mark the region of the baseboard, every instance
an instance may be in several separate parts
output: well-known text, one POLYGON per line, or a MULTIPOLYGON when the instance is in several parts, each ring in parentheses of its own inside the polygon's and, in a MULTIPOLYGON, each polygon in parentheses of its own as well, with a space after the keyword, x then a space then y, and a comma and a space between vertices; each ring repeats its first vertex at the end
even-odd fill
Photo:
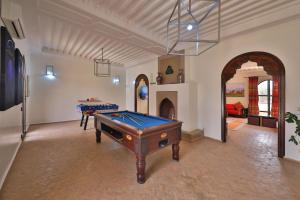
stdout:
POLYGON ((2 180, 0 180, 0 190, 1 190, 5 180, 14 161, 18 152, 19 149, 22 143, 22 141, 20 140, 17 147, 11 160, 3 176, 2 180))
POLYGON ((80 119, 74 119, 72 120, 61 121, 47 122, 43 122, 30 124, 30 126, 35 125, 42 125, 53 124, 62 123, 71 122, 80 121, 80 119))
POLYGON ((290 158, 285 157, 282 159, 289 161, 294 162, 298 164, 300 164, 300 161, 298 160, 297 160, 290 158))
POLYGON ((26 127, 26 131, 27 133, 30 127, 30 124, 27 124, 26 127))
POLYGON ((219 139, 218 139, 210 137, 204 135, 204 138, 207 139, 215 141, 220 143, 224 143, 219 139))

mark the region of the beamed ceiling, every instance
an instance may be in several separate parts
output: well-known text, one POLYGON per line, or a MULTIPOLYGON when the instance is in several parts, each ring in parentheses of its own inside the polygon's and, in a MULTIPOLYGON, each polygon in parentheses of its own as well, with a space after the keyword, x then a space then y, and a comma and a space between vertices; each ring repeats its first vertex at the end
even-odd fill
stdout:
MULTIPOLYGON (((166 32, 166 23, 175 4, 176 0, 25 0, 15 0, 24 6, 23 15, 26 15, 25 20, 25 24, 28 38, 44 52, 71 55, 88 59, 101 58, 101 48, 104 48, 104 57, 109 59, 116 63, 127 66, 139 60, 165 54, 166 32)), ((278 23, 300 17, 300 0, 222 0, 221 9, 221 40, 242 33, 255 30, 278 23)), ((215 19, 218 16, 214 12, 203 25, 204 30, 202 34, 208 35, 216 31, 217 27, 215 19)), ((201 10, 200 6, 195 6, 195 11, 197 15, 201 10)))

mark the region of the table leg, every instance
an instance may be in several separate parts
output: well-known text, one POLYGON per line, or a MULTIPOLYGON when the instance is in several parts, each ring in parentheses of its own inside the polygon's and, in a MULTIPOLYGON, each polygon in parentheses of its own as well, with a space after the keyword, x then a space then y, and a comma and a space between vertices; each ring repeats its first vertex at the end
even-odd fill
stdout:
POLYGON ((82 127, 84 119, 84 114, 82 112, 82 119, 81 117, 80 127, 82 127))
POLYGON ((172 154, 173 160, 175 160, 179 161, 179 151, 180 147, 179 149, 179 143, 175 143, 177 144, 172 144, 172 154))
POLYGON ((96 129, 96 143, 101 143, 101 131, 100 131, 96 129))
POLYGON ((84 126, 84 130, 86 130, 88 122, 89 116, 88 114, 86 117, 85 125, 84 126))
POLYGON ((141 184, 143 184, 145 181, 145 166, 146 168, 145 156, 139 155, 137 155, 136 158, 137 175, 137 182, 141 184))

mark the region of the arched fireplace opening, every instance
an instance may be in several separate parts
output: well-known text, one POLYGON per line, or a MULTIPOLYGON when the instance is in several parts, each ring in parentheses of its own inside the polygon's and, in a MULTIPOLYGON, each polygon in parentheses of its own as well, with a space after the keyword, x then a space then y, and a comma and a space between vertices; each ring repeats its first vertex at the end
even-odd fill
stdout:
POLYGON ((167 98, 166 98, 162 100, 160 104, 159 111, 159 115, 162 117, 170 119, 176 119, 176 114, 175 107, 171 101, 167 98))

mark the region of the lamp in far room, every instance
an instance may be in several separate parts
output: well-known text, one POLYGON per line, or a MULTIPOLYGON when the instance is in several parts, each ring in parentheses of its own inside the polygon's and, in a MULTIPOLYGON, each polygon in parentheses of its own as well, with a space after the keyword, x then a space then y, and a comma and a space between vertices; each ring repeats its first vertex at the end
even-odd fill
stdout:
POLYGON ((46 72, 45 77, 48 79, 52 80, 56 78, 56 76, 54 72, 54 66, 52 65, 46 65, 46 72))
POLYGON ((108 59, 104 59, 104 55, 103 57, 104 52, 103 48, 101 49, 102 53, 101 59, 94 59, 94 75, 98 77, 106 77, 110 76, 111 71, 110 67, 111 69, 111 61, 108 59))

